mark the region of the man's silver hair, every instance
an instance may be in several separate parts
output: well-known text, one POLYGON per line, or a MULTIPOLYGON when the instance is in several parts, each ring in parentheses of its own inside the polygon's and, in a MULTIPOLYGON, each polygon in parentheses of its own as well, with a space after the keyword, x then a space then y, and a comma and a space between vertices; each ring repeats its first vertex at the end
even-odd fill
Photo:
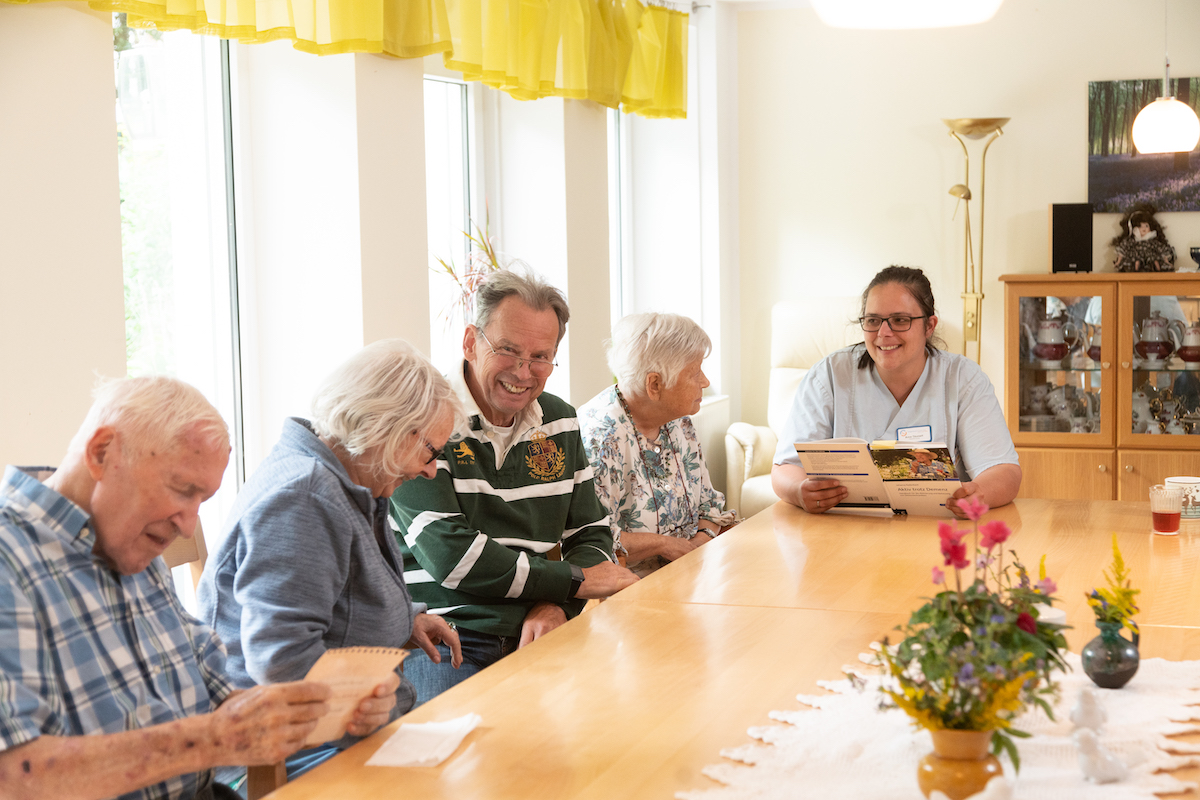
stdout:
POLYGON ((132 459, 148 453, 169 452, 186 440, 194 438, 206 447, 225 449, 229 447, 228 427, 220 414, 198 389, 183 381, 169 376, 143 376, 123 379, 100 379, 94 391, 92 405, 69 446, 69 451, 81 453, 97 429, 108 426, 116 430, 124 454, 132 459))
POLYGON ((334 370, 318 388, 312 402, 312 424, 316 433, 358 458, 374 448, 379 447, 377 462, 363 465, 381 476, 396 477, 406 473, 414 452, 424 449, 425 432, 446 413, 450 413, 456 430, 466 419, 461 403, 448 382, 418 350, 402 339, 385 339, 369 344, 334 370), (408 439, 416 431, 417 439, 408 439))
POLYGON ((475 326, 485 332, 491 316, 502 301, 511 296, 516 296, 526 305, 537 312, 552 308, 558 318, 558 344, 562 341, 570 315, 566 300, 561 291, 531 272, 526 274, 512 270, 504 269, 492 273, 477 289, 474 297, 475 311, 475 326))
POLYGON ((674 386, 683 368, 696 359, 707 357, 711 350, 711 339, 698 324, 686 316, 650 312, 626 316, 615 324, 608 349, 608 363, 623 394, 645 396, 647 375, 658 372, 667 387, 674 386))

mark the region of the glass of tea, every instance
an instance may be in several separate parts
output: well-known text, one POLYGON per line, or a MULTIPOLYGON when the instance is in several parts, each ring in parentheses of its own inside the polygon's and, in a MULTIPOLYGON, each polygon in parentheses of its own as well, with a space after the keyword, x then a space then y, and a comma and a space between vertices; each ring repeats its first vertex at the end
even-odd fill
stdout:
POLYGON ((1177 535, 1179 531, 1182 506, 1183 489, 1177 486, 1160 484, 1151 487, 1149 493, 1153 532, 1162 535, 1177 535))

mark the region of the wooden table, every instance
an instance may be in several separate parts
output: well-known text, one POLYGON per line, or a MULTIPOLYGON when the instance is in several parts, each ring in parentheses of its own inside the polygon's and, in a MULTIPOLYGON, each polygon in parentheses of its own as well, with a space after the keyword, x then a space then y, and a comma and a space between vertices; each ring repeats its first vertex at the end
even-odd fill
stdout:
MULTIPOLYGON (((833 678, 933 592, 929 568, 941 562, 934 519, 884 519, 839 515, 812 516, 780 503, 402 718, 406 722, 442 721, 475 711, 484 719, 452 758, 437 768, 365 768, 364 763, 399 721, 270 796, 281 799, 366 797, 461 798, 671 798, 675 791, 714 785, 699 770, 719 760, 719 750, 748 742, 747 727, 769 723, 769 710, 799 708, 794 695, 817 691, 815 680, 833 678)), ((1096 634, 1083 594, 1102 581, 1114 530, 1140 595, 1143 657, 1200 658, 1200 590, 1195 575, 1200 553, 1200 525, 1188 523, 1178 538, 1150 535, 1148 503, 1021 500, 988 516, 1005 519, 1016 532, 1008 544, 1035 574, 1042 553, 1072 625, 1067 638, 1076 651, 1096 634)))

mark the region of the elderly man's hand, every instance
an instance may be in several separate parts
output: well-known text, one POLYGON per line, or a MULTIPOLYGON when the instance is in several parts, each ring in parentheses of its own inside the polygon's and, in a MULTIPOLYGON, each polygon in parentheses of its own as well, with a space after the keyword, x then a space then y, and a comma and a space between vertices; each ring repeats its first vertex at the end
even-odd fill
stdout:
POLYGON ((537 601, 527 614, 523 622, 518 648, 523 647, 566 622, 565 612, 558 605, 544 601, 537 601))
POLYGON ((315 728, 318 720, 330 710, 326 702, 332 692, 326 684, 314 682, 294 682, 256 687, 231 693, 216 711, 208 717, 210 724, 210 742, 215 752, 211 764, 229 766, 270 764, 278 762, 300 749, 306 738, 315 728))
POLYGON ((395 693, 400 684, 399 675, 393 672, 387 679, 376 687, 371 695, 361 701, 347 727, 347 734, 361 737, 369 735, 390 721, 390 713, 396 704, 395 693))
POLYGON ((580 599, 599 599, 606 598, 626 587, 635 583, 640 579, 633 572, 612 562, 604 561, 594 566, 583 569, 584 581, 575 595, 580 599))
POLYGON ((450 648, 452 656, 451 664, 455 669, 459 668, 462 662, 461 644, 457 632, 440 616, 421 612, 414 617, 412 636, 404 647, 411 649, 417 646, 424 651, 433 663, 441 663, 441 654, 437 645, 443 643, 450 648))

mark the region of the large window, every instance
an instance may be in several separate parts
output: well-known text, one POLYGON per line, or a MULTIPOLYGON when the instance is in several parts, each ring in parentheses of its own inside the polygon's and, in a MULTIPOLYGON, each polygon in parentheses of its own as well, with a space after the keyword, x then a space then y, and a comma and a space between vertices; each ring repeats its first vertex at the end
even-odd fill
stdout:
MULTIPOLYGON (((431 359, 442 371, 450 371, 462 358, 461 337, 464 322, 457 301, 461 295, 454 280, 447 275, 441 262, 451 266, 462 276, 470 253, 469 243, 463 232, 473 232, 472 223, 470 104, 470 88, 463 83, 436 77, 426 77, 424 84, 427 218, 431 274, 430 279, 431 359)), ((476 220, 482 227, 486 221, 476 220)))
MULTIPOLYGON (((220 40, 185 32, 161 33, 127 28, 123 13, 114 15, 114 51, 126 323, 127 368, 130 375, 170 374, 197 386, 221 412, 233 432, 238 418, 232 302, 227 194, 226 108, 220 40)), ((218 495, 201 507, 201 520, 211 546, 238 491, 237 465, 241 450, 236 448, 218 495)), ((186 603, 191 603, 191 582, 184 572, 176 578, 177 590, 186 603)))

